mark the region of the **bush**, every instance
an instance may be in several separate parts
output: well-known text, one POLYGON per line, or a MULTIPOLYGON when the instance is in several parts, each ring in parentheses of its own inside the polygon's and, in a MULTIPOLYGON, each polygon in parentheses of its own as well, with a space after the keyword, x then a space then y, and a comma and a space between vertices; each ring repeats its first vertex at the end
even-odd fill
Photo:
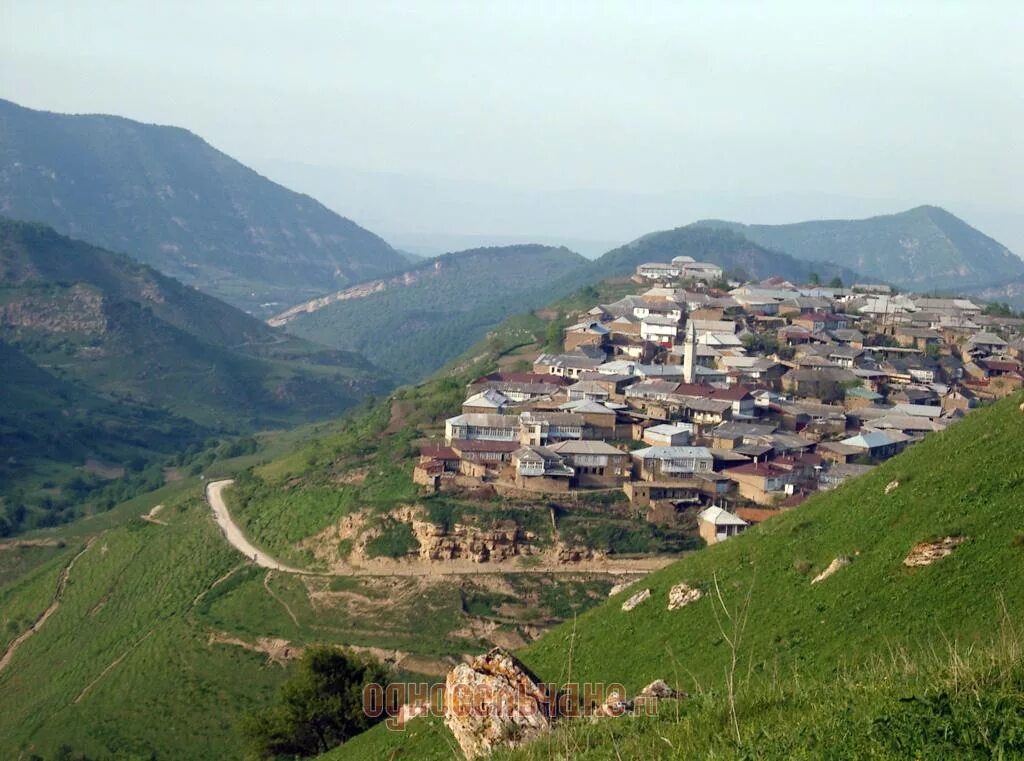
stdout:
POLYGON ((241 729, 254 753, 263 759, 284 756, 307 757, 322 754, 372 726, 377 721, 364 714, 362 699, 364 686, 374 682, 383 684, 386 678, 385 670, 378 664, 356 658, 337 648, 326 646, 313 646, 308 648, 299 664, 298 672, 282 686, 278 704, 248 715, 242 722, 241 729))
POLYGON ((413 533, 411 525, 407 523, 395 521, 389 521, 385 523, 381 534, 368 542, 366 548, 369 557, 377 557, 384 556, 394 558, 402 557, 418 549, 420 545, 413 533))

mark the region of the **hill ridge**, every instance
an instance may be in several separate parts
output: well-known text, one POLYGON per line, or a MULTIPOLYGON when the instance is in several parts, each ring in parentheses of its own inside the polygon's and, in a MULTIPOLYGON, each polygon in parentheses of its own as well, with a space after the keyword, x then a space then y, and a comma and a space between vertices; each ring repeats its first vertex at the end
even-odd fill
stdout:
POLYGON ((406 262, 385 241, 305 194, 296 193, 254 171, 183 127, 146 124, 122 116, 61 114, 24 108, 10 101, 0 100, 0 213, 22 219, 45 222, 59 231, 113 250, 127 251, 162 271, 244 307, 257 310, 262 302, 325 290, 324 283, 342 284, 403 268, 406 262))

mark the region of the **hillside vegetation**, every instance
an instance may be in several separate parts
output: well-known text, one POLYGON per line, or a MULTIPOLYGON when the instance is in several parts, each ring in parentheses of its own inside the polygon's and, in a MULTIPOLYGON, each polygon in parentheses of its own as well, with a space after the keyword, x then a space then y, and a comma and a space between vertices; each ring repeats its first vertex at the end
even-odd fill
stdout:
POLYGON ((919 291, 950 289, 961 292, 965 289, 993 286, 1024 277, 1024 262, 1004 246, 943 209, 932 206, 921 206, 900 213, 859 220, 817 220, 785 225, 751 225, 713 220, 701 222, 699 226, 729 229, 760 245, 783 251, 801 260, 830 260, 855 270, 868 277, 919 291))
MULTIPOLYGON (((77 556, 55 612, 16 650, 7 667, 0 669, 0 758, 27 756, 130 759, 155 753, 157 758, 223 759, 244 757, 239 721, 251 710, 272 704, 298 653, 311 643, 345 644, 398 664, 397 676, 422 680, 443 674, 463 654, 488 647, 489 620, 510 637, 519 621, 542 628, 571 617, 606 596, 613 580, 580 574, 522 573, 502 582, 487 574, 426 578, 395 576, 296 576, 254 568, 225 542, 203 498, 199 477, 193 474, 89 519, 26 535, 31 544, 0 546, 0 656, 50 605, 64 569, 77 556)), ((460 360, 432 382, 398 392, 391 400, 368 403, 345 418, 256 437, 257 451, 232 458, 224 445, 196 456, 206 479, 236 477, 233 510, 247 493, 268 497, 264 503, 237 512, 253 538, 273 554, 364 505, 379 515, 416 494, 408 477, 418 429, 434 425, 462 401, 464 380, 515 358, 517 349, 543 339, 547 323, 530 315, 509 321, 460 360), (357 459, 374 477, 346 484, 334 479, 357 459), (406 411, 397 422, 392 419, 393 402, 406 411)), ((457 520, 480 505, 441 500, 431 506, 439 520, 457 520)), ((618 291, 594 291, 563 304, 582 305, 589 297, 614 298, 618 291)), ((540 528, 550 525, 547 509, 523 514, 540 528)), ((502 505, 485 503, 484 511, 499 512, 502 505)))
MULTIPOLYGON (((623 683, 630 694, 658 677, 691 694, 691 699, 665 705, 658 717, 569 722, 555 735, 511 755, 516 758, 716 757, 727 758, 1012 758, 1024 752, 1024 676, 1020 669, 1024 589, 1016 580, 1024 554, 1024 419, 1020 393, 933 436, 866 475, 721 544, 693 554, 639 582, 519 652, 524 662, 544 680, 623 683), (916 545, 948 537, 962 541, 952 554, 926 567, 907 568, 902 562, 916 545), (677 611, 666 610, 668 590, 680 582, 702 590, 705 597, 677 611), (642 588, 651 590, 651 598, 627 614, 620 603, 642 588), (816 585, 810 581, 840 556, 851 563, 816 585), (735 721, 731 713, 727 677, 734 675, 735 721)), ((451 738, 434 718, 404 736, 378 727, 325 757, 335 761, 393 751, 392 758, 451 758, 451 738)))
POLYGON ((108 472, 123 471, 127 463, 180 452, 212 435, 241 433, 337 415, 368 394, 388 387, 381 373, 355 354, 320 347, 273 330, 259 320, 125 257, 61 236, 46 226, 0 219, 0 341, 5 361, 5 392, 0 402, 0 422, 4 427, 1 496, 10 497, 0 508, 0 519, 33 504, 61 514, 76 497, 65 489, 73 479, 80 488, 98 486, 91 474, 70 472, 90 459, 109 462, 108 472), (25 486, 30 494, 14 493, 25 486))
POLYGON ((143 124, 115 116, 58 114, 31 110, 0 99, 0 215, 47 223, 63 233, 115 251, 128 252, 163 272, 244 308, 257 309, 263 302, 296 303, 303 298, 404 268, 406 261, 383 240, 311 199, 275 184, 181 128, 143 124))
POLYGON ((313 303, 279 318, 290 332, 323 344, 360 353, 406 382, 422 379, 465 351, 508 316, 533 309, 576 289, 589 275, 586 259, 566 249, 532 245, 477 249, 449 254, 420 263, 394 278, 368 282, 323 300, 324 304, 313 303))

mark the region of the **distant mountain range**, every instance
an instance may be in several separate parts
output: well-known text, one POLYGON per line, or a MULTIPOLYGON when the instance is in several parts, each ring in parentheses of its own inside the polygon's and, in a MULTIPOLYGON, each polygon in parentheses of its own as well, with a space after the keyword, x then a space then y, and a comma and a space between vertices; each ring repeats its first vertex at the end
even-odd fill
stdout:
POLYGON ((66 115, 27 109, 0 99, 0 215, 45 223, 63 233, 112 250, 125 252, 170 275, 243 308, 257 311, 263 302, 286 304, 404 268, 407 261, 383 240, 312 199, 271 182, 184 129, 144 124, 119 117, 100 115, 66 115))
POLYGON ((397 276, 372 281, 298 305, 273 318, 270 323, 286 327, 292 333, 330 346, 357 351, 406 382, 420 380, 469 348, 506 317, 535 308, 590 281, 593 267, 582 256, 566 249, 532 245, 476 249, 448 254, 418 264, 397 276))
POLYGON ((638 265, 649 262, 667 262, 677 256, 690 256, 696 260, 718 264, 728 274, 744 279, 778 276, 797 282, 806 282, 814 271, 825 281, 838 277, 848 284, 858 277, 855 271, 828 261, 806 261, 777 250, 773 250, 749 240, 744 234, 730 229, 697 224, 665 231, 651 233, 605 254, 591 264, 591 281, 630 274, 638 265))
POLYGON ((829 260, 850 268, 869 278, 890 282, 904 288, 919 291, 942 290, 964 291, 1000 285, 1011 280, 1024 278, 1024 262, 1004 246, 943 209, 932 206, 921 206, 901 213, 858 220, 821 220, 781 225, 748 225, 718 220, 704 220, 698 226, 731 230, 762 246, 785 252, 802 260, 829 260))

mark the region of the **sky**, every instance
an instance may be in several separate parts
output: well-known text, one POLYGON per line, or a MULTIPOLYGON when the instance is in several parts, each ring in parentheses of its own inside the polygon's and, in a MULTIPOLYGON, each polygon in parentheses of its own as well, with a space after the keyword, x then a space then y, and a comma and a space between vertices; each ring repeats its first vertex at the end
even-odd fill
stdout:
POLYGON ((0 95, 26 106, 54 111, 115 113, 142 121, 185 126, 227 153, 286 183, 322 196, 328 205, 363 204, 361 220, 428 233, 478 233, 482 187, 498 188, 492 203, 500 206, 510 193, 551 200, 570 194, 565 225, 551 227, 528 201, 487 223, 506 235, 557 230, 583 238, 615 237, 617 229, 587 197, 603 194, 623 232, 648 222, 634 207, 650 196, 669 198, 664 215, 745 213, 753 221, 793 221, 825 213, 935 202, 1020 226, 1019 239, 1024 245, 1024 44, 1024 2, 996 2, 671 2, 414 2, 67 2, 0 0, 0 95), (389 206, 386 191, 359 193, 359 181, 442 183, 454 194, 443 207, 426 192, 389 206))

